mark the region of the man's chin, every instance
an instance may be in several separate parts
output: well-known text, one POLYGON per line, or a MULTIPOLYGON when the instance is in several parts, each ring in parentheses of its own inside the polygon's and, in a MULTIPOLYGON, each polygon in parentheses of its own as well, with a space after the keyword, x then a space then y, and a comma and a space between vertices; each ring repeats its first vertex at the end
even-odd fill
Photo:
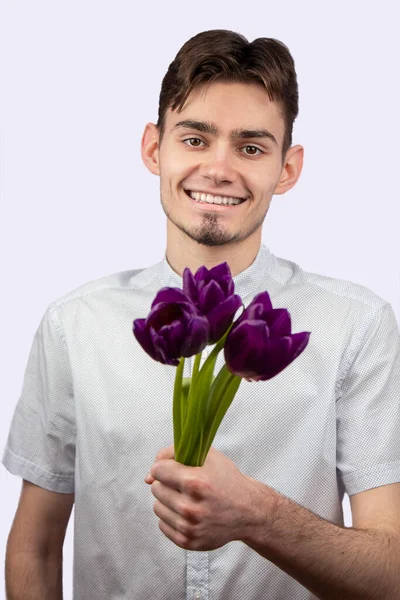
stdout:
POLYGON ((217 231, 205 231, 195 232, 185 231, 186 235, 196 242, 200 245, 208 247, 218 247, 230 244, 238 240, 238 236, 229 235, 225 232, 217 231))

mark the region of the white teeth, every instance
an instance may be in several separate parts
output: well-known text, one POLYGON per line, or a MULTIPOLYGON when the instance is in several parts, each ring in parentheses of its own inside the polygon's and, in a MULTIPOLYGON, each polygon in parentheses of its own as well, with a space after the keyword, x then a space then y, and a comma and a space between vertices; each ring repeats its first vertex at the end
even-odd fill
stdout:
POLYGON ((198 192, 188 191, 188 193, 194 200, 205 203, 219 204, 228 205, 235 205, 240 204, 241 200, 237 198, 229 197, 215 196, 208 194, 198 192))

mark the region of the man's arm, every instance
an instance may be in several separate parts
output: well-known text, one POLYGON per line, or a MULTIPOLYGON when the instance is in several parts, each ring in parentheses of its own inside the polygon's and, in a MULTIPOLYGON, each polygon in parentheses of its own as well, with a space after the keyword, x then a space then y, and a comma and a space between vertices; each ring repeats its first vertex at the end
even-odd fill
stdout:
POLYGON ((5 569, 6 593, 6 600, 62 600, 63 596, 62 567, 62 556, 58 559, 47 559, 34 553, 26 552, 10 553, 6 554, 5 569))
POLYGON ((24 479, 19 503, 9 536, 6 551, 5 568, 6 596, 7 600, 62 600, 63 595, 62 578, 62 567, 63 545, 67 527, 74 503, 74 493, 64 494, 50 491, 42 488, 24 479))
POLYGON ((265 513, 265 520, 254 526, 245 534, 243 541, 262 556, 268 559, 303 585, 321 600, 400 600, 400 535, 390 530, 344 528, 323 519, 275 491, 257 482, 260 487, 260 498, 259 511, 265 513))
POLYGON ((223 454, 211 448, 203 467, 188 467, 173 461, 173 446, 158 453, 157 459, 145 481, 150 484, 155 497, 154 512, 159 518, 159 529, 177 545, 187 550, 210 550, 218 548, 233 540, 240 540, 294 578, 321 600, 400 600, 400 535, 391 530, 344 528, 323 519, 269 487, 245 475, 223 454))

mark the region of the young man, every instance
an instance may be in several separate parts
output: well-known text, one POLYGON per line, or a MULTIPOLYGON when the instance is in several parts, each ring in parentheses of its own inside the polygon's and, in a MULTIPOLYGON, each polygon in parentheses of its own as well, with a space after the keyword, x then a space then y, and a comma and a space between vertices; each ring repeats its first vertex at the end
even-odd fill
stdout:
MULTIPOLYGON (((147 124, 142 141, 142 159, 151 172, 160 177, 161 201, 167 220, 167 250, 162 261, 147 269, 120 273, 86 284, 50 304, 36 333, 4 456, 4 466, 28 482, 10 536, 7 555, 9 590, 17 590, 24 575, 21 553, 29 549, 37 559, 35 572, 47 561, 47 572, 56 572, 52 580, 36 574, 42 586, 60 598, 62 544, 70 510, 75 500, 74 600, 148 599, 159 600, 297 600, 355 598, 379 600, 400 598, 400 407, 400 341, 396 319, 389 304, 364 287, 303 271, 297 264, 275 257, 261 241, 262 225, 273 195, 282 194, 294 186, 302 171, 303 147, 291 145, 292 126, 298 110, 297 83, 293 60, 284 44, 264 37, 251 43, 236 33, 218 30, 200 33, 182 47, 162 82, 158 124, 147 124), (162 286, 182 287, 183 268, 212 267, 227 260, 239 294, 246 306, 258 292, 268 290, 274 306, 289 308, 294 331, 311 331, 309 345, 295 362, 269 382, 243 382, 219 430, 203 467, 187 467, 173 460, 171 403, 175 369, 151 360, 132 336, 132 320, 147 316, 153 297, 162 286), (354 527, 344 528, 341 502, 345 491, 350 495, 354 527), (47 512, 36 508, 32 499, 39 498, 49 507, 47 512)), ((220 354, 215 372, 223 366, 220 354)))

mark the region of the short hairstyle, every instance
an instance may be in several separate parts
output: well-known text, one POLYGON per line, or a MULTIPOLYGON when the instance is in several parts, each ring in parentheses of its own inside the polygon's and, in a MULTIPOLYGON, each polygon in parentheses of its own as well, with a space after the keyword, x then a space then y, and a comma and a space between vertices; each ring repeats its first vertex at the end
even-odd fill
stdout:
POLYGON ((224 82, 261 83, 265 88, 271 101, 275 101, 279 104, 285 127, 283 146, 283 157, 292 144, 293 123, 298 113, 298 87, 294 61, 286 45, 274 38, 257 38, 251 43, 242 35, 232 31, 216 29, 202 32, 191 38, 181 47, 163 79, 160 94, 157 126, 160 130, 160 142, 164 132, 166 110, 170 109, 180 112, 191 91, 197 86, 207 82, 220 81, 224 82))

